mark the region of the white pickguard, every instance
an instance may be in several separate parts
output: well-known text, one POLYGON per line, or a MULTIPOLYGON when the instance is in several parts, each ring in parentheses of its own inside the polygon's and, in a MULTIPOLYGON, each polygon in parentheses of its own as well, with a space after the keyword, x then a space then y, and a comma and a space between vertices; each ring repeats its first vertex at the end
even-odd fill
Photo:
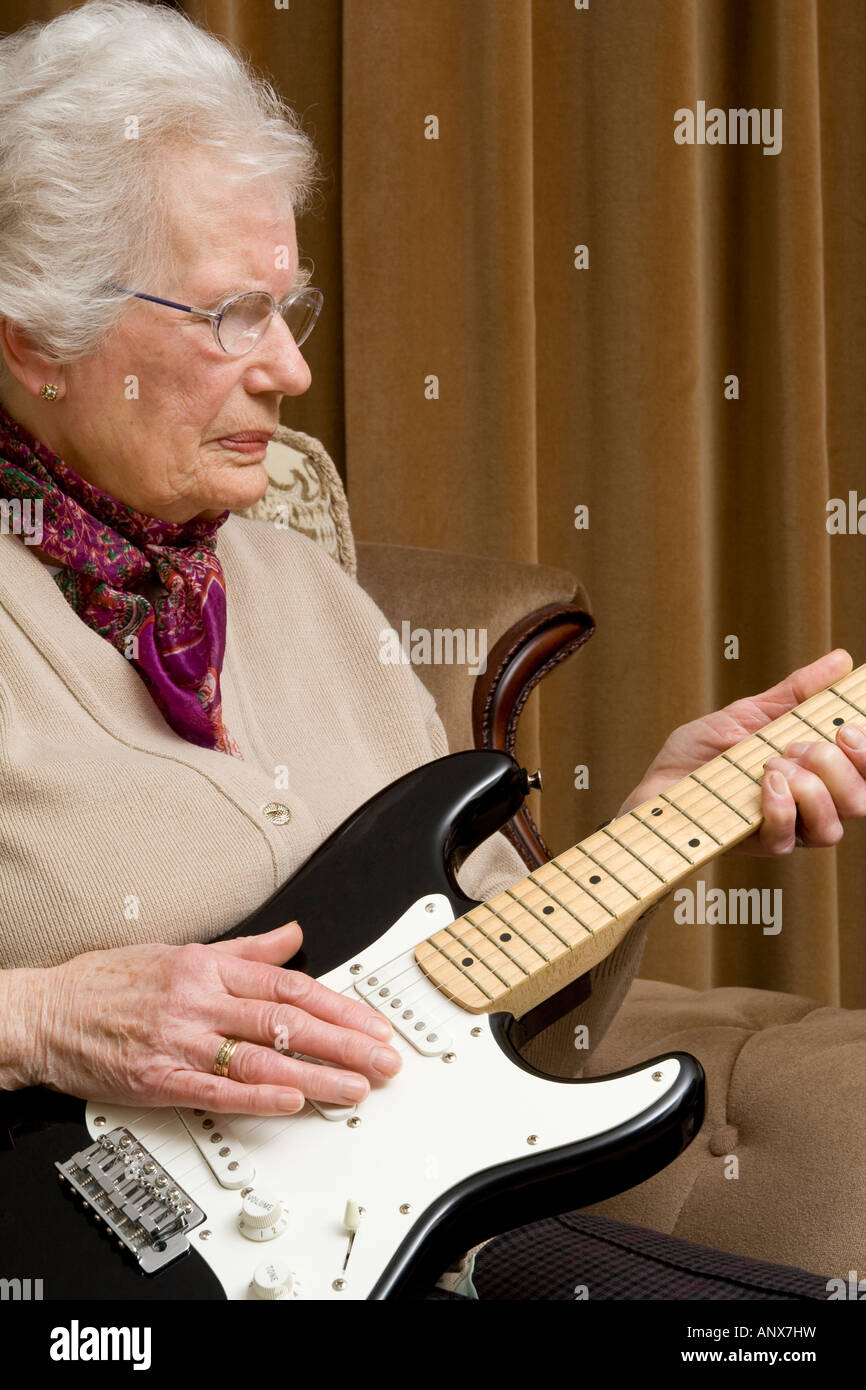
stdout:
MULTIPOLYGON (((284 1233, 265 1243, 248 1239, 237 1228, 243 1192, 222 1186, 173 1108, 143 1110, 89 1103, 85 1122, 94 1139, 116 1126, 126 1126, 206 1213, 206 1224, 190 1234, 191 1244, 214 1271, 230 1300, 249 1298, 253 1270, 265 1260, 284 1260, 295 1277, 292 1298, 317 1299, 366 1299, 413 1224, 439 1195, 481 1170, 599 1134, 637 1116, 672 1089, 680 1072, 680 1063, 672 1057, 623 1078, 569 1086, 535 1076, 509 1062, 492 1035, 487 1017, 470 1015, 440 995, 415 965, 407 975, 403 960, 388 996, 379 1001, 365 982, 374 977, 388 989, 390 963, 454 918, 449 902, 441 894, 423 898, 361 955, 321 977, 330 988, 357 996, 357 983, 394 1023, 391 1000, 397 996, 425 1026, 424 1033, 447 1038, 451 1060, 422 1054, 395 1033, 393 1044, 404 1059, 398 1076, 378 1084, 353 1114, 360 1124, 349 1124, 350 1112, 328 1120, 309 1102, 299 1114, 287 1117, 213 1116, 210 1132, 224 1135, 218 1149, 241 1143, 243 1162, 256 1170, 251 1187, 269 1191, 281 1199, 289 1216, 284 1233), (343 1218, 350 1200, 365 1209, 345 1267, 350 1240, 343 1218)), ((190 1124, 202 1126, 204 1118, 184 1112, 190 1124)))

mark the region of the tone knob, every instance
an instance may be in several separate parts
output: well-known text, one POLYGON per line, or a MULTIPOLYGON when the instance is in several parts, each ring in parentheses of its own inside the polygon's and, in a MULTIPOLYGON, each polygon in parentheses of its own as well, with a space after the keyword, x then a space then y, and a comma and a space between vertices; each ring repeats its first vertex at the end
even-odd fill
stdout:
POLYGON ((271 1193, 261 1189, 252 1189, 242 1199, 242 1206, 238 1224, 242 1234, 250 1240, 265 1241, 275 1238, 285 1230, 287 1223, 287 1216, 283 1213, 281 1201, 271 1193))
POLYGON ((253 1298, 261 1300, 275 1300, 290 1297, 294 1282, 294 1275, 285 1262, 276 1260, 263 1263, 256 1267, 250 1289, 253 1298))

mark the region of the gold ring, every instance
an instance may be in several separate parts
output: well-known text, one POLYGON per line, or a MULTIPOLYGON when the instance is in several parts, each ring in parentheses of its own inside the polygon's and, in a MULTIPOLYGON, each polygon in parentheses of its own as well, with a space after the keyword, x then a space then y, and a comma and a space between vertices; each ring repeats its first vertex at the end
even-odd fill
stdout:
POLYGON ((222 1044, 216 1056, 213 1066, 213 1073, 224 1078, 228 1076, 230 1061, 234 1051, 238 1044, 239 1040, 235 1039, 226 1039, 222 1044))

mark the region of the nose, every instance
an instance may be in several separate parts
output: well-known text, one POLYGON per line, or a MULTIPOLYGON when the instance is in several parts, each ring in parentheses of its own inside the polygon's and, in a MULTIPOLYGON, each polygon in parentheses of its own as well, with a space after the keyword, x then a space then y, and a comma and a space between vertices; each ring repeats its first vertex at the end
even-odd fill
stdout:
POLYGON ((311 371, 286 322, 280 313, 274 313, 263 335, 246 359, 248 385, 249 389, 277 392, 284 395, 297 396, 308 390, 312 380, 311 371))

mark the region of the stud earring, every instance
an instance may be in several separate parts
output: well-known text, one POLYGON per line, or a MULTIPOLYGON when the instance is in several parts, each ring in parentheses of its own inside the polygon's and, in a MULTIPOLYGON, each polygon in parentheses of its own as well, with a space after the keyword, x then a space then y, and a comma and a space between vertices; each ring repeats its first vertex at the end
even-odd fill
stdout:
POLYGON ((59 386, 52 384, 44 384, 41 388, 40 394, 44 399, 52 401, 57 399, 59 395, 59 386))

